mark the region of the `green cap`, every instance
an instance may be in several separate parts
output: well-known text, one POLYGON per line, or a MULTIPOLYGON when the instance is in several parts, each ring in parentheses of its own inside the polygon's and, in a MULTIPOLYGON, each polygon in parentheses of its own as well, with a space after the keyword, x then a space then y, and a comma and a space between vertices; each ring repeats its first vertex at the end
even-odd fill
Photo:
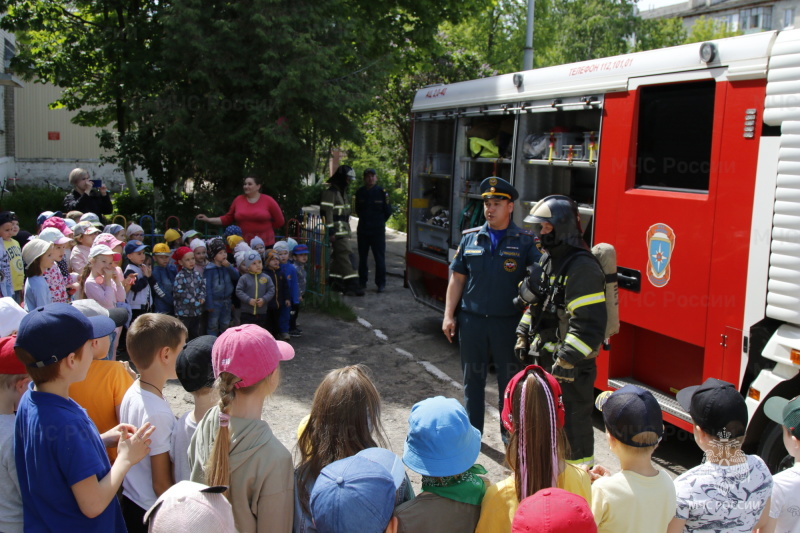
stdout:
POLYGON ((800 439, 800 395, 791 400, 779 397, 772 397, 767 400, 764 406, 764 412, 766 416, 775 422, 786 427, 794 437, 800 439))

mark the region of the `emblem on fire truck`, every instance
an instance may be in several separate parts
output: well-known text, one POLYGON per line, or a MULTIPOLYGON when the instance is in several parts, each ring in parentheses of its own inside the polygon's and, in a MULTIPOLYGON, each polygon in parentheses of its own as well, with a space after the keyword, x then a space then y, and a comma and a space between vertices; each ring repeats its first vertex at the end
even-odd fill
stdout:
POLYGON ((676 237, 674 232, 667 224, 659 223, 651 226, 647 232, 647 245, 648 255, 647 276, 649 281, 656 287, 664 287, 668 282, 670 278, 670 268, 669 264, 675 247, 675 241, 676 237))

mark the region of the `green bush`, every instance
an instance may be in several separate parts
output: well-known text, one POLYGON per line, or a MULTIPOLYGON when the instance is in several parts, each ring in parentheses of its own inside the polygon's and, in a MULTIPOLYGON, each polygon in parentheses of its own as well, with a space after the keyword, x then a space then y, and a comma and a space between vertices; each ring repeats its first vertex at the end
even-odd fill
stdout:
MULTIPOLYGON (((113 195, 112 199, 114 207, 114 216, 120 215, 124 217, 128 223, 140 223, 141 217, 145 215, 153 216, 155 212, 155 198, 152 184, 144 184, 138 179, 137 188, 140 196, 135 197, 131 194, 131 190, 127 188, 120 192, 113 195)), ((152 229, 145 223, 145 230, 148 234, 152 229)))
POLYGON ((0 210, 15 212, 20 222, 21 228, 32 232, 36 229, 36 218, 43 211, 54 211, 62 209, 64 198, 68 191, 54 188, 26 186, 14 188, 11 192, 4 192, 0 204, 0 210))
POLYGON ((391 218, 387 222, 387 226, 398 231, 407 232, 407 213, 408 197, 407 188, 404 183, 399 187, 388 189, 390 203, 395 211, 391 218))
MULTIPOLYGON (((215 235, 221 233, 222 227, 197 222, 195 218, 198 213, 205 213, 209 216, 216 216, 227 211, 229 205, 223 205, 224 201, 210 191, 201 189, 190 193, 182 191, 162 190, 158 196, 155 192, 152 184, 139 181, 138 187, 139 197, 133 197, 128 189, 114 196, 114 215, 123 215, 128 222, 142 223, 141 218, 144 214, 155 218, 155 232, 161 234, 169 227, 179 226, 182 231, 194 228, 206 235, 215 235), (177 217, 177 222, 170 217, 177 217)), ((150 221, 145 220, 143 224, 146 233, 150 233, 152 229, 150 221)))

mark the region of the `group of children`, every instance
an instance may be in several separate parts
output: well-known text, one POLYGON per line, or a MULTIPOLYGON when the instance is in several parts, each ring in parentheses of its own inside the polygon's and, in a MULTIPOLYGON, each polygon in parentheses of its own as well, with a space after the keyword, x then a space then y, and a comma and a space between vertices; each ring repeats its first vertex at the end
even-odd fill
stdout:
MULTIPOLYGON (((190 340, 204 334, 219 335, 233 323, 254 323, 266 328, 277 338, 285 340, 301 334, 297 319, 306 285, 306 266, 309 256, 308 247, 291 239, 278 242, 269 250, 258 236, 248 244, 243 242, 240 229, 234 225, 226 228, 224 236, 203 240, 195 229, 182 234, 176 229, 166 230, 163 243, 155 244, 151 252, 143 242, 145 230, 134 223, 125 228, 117 224, 102 225, 98 216, 92 213, 69 212, 65 217, 59 212, 44 212, 38 217, 36 235, 24 232, 22 242, 16 239, 21 230, 14 212, 0 212, 0 236, 5 244, 0 249, 0 296, 10 296, 29 310, 54 302, 68 303, 76 299, 93 299, 107 309, 122 307, 130 312, 128 324, 140 315, 152 311, 176 316, 187 327, 190 340)), ((123 328, 117 328, 108 357, 114 360, 118 346, 125 347, 123 328)))
POLYGON ((565 463, 564 408, 560 385, 548 372, 533 364, 516 375, 505 390, 502 422, 511 435, 506 458, 513 474, 492 485, 478 459, 482 439, 458 401, 440 396, 419 401, 411 410, 402 458, 389 451, 381 423, 381 398, 365 367, 356 365, 330 371, 316 389, 308 416, 299 422, 295 461, 261 416, 266 400, 280 384, 280 363, 294 358, 294 348, 253 323, 231 327, 217 337, 203 335, 187 343, 187 329, 181 321, 167 314, 143 313, 132 322, 128 335, 128 353, 139 374, 131 376, 120 363, 101 361, 124 314, 84 300, 74 305, 55 303, 30 311, 0 305, 1 320, 19 332, 0 331, 0 384, 2 401, 0 451, 1 455, 0 531, 200 531, 366 532, 562 532, 727 531, 796 532, 800 485, 800 399, 769 398, 764 412, 783 427, 784 444, 797 463, 773 478, 760 458, 740 451, 748 416, 742 397, 731 384, 713 379, 678 392, 678 400, 693 418, 695 441, 705 453, 705 461, 674 480, 653 466, 651 457, 664 432, 660 406, 649 392, 631 385, 599 396, 596 404, 603 414, 610 450, 619 458, 622 471, 613 475, 600 465, 588 471, 565 463), (177 378, 194 399, 194 408, 177 420, 163 394, 166 381, 177 378), (421 492, 415 496, 405 468, 422 475, 421 492), (113 364, 122 375, 113 377, 106 367, 113 364), (108 412, 117 411, 117 421, 109 426, 108 412), (111 381, 122 383, 111 392, 111 381))
POLYGON ((227 227, 224 236, 203 241, 196 231, 169 230, 152 251, 152 266, 141 226, 105 226, 91 213, 42 213, 35 237, 16 240, 20 227, 14 213, 1 212, 0 221, 0 410, 0 531, 90 531, 390 532, 657 532, 708 531, 800 533, 800 399, 769 398, 764 413, 783 427, 783 442, 796 465, 772 477, 763 461, 740 450, 748 420, 745 401, 733 385, 714 379, 679 392, 676 399, 691 416, 695 441, 705 454, 704 462, 674 480, 653 466, 652 456, 665 430, 660 407, 651 393, 632 385, 598 396, 610 449, 620 459, 621 471, 613 475, 600 465, 588 471, 568 464, 561 387, 547 371, 533 364, 516 375, 505 390, 501 421, 511 436, 506 457, 512 475, 493 484, 477 463, 482 439, 458 401, 440 396, 423 400, 412 407, 402 459, 390 451, 381 422, 381 397, 363 365, 331 370, 317 387, 310 410, 297 429, 297 463, 261 417, 265 401, 278 388, 281 362, 294 358, 294 349, 284 341, 300 332, 295 322, 304 290, 308 248, 287 240, 267 249, 259 238, 245 244, 235 226, 227 227), (194 408, 177 419, 163 395, 166 382, 176 378, 194 399, 194 408), (125 348, 135 369, 112 360, 126 325, 125 348), (421 492, 415 496, 405 467, 422 476, 421 492))

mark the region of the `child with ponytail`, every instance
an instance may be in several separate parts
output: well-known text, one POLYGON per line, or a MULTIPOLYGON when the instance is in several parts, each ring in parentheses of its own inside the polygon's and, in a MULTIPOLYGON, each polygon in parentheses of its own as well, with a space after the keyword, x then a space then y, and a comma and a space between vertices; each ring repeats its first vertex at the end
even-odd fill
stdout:
POLYGON ((209 410, 198 424, 189 448, 189 463, 191 467, 191 480, 211 486, 224 485, 229 487, 226 495, 231 502, 237 531, 253 533, 270 532, 287 533, 292 531, 294 486, 292 455, 277 439, 267 423, 261 417, 264 402, 277 388, 279 380, 279 363, 294 358, 294 351, 289 344, 276 340, 264 329, 252 323, 227 329, 219 336, 212 348, 212 364, 220 397, 219 405, 209 410))
POLYGON ((488 488, 481 505, 481 514, 475 533, 497 533, 510 531, 513 519, 520 502, 541 489, 557 487, 583 497, 591 505, 591 485, 589 474, 582 469, 565 462, 568 446, 563 428, 565 412, 560 386, 554 377, 537 365, 530 365, 513 377, 506 388, 501 421, 511 435, 505 458, 514 473, 510 477, 488 488))

